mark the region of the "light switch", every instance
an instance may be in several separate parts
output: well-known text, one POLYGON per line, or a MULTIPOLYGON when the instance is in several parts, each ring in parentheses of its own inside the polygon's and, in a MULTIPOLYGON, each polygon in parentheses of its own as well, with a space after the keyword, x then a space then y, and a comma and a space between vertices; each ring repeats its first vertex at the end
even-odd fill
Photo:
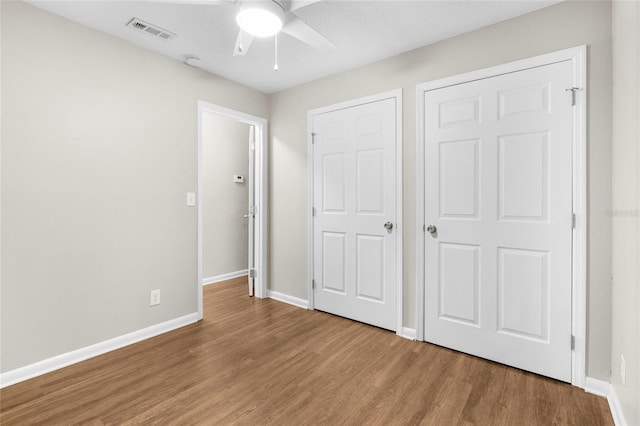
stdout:
POLYGON ((244 183, 244 176, 240 175, 234 175, 233 178, 233 182, 236 183, 244 183))
POLYGON ((196 204, 196 194, 192 192, 188 192, 187 195, 187 206, 195 206, 196 204))

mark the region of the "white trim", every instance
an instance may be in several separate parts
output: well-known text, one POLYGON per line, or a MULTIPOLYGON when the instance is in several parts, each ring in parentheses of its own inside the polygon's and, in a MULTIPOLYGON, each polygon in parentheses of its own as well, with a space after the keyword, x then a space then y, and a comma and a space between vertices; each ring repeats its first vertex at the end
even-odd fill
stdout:
POLYGON ((397 302, 396 334, 400 336, 404 336, 403 319, 404 313, 403 309, 404 303, 404 294, 403 290, 404 284, 404 272, 403 236, 404 232, 403 221, 403 103, 402 88, 394 91, 396 100, 396 233, 397 237, 396 260, 396 304, 397 302))
POLYGON ((587 260, 587 161, 586 127, 587 87, 586 46, 579 46, 526 59, 420 84, 416 86, 417 117, 416 140, 417 151, 416 160, 416 230, 419 234, 416 243, 416 338, 424 341, 424 236, 422 230, 424 223, 424 134, 424 92, 445 87, 565 61, 571 61, 573 65, 574 85, 580 88, 576 97, 576 106, 573 111, 574 125, 573 131, 574 135, 573 202, 576 215, 576 227, 573 234, 572 259, 572 333, 575 338, 575 348, 572 352, 572 384, 579 387, 585 387, 586 367, 586 294, 587 260))
POLYGON ((248 268, 243 270, 237 271, 219 275, 206 278, 203 278, 202 283, 203 286, 220 282, 235 278, 236 278, 248 275, 248 268))
POLYGON ((586 377, 584 383, 584 389, 586 392, 607 398, 607 400, 612 417, 616 426, 627 426, 628 424, 625 419, 623 410, 617 395, 617 393, 614 385, 602 380, 586 377))
POLYGON ((228 117, 255 126, 255 204, 258 210, 255 219, 255 268, 257 272, 255 280, 255 296, 259 298, 267 298, 267 281, 268 273, 267 256, 268 244, 267 235, 268 205, 267 201, 268 195, 268 123, 266 119, 203 101, 197 101, 198 132, 197 145, 197 235, 198 257, 197 267, 198 307, 199 320, 203 315, 203 295, 202 291, 203 273, 203 233, 202 200, 203 174, 202 166, 203 124, 203 114, 212 113, 228 117))
POLYGON ((416 88, 416 192, 416 214, 415 221, 416 248, 415 291, 416 295, 415 304, 415 324, 416 340, 420 341, 424 341, 424 306, 425 276, 424 269, 425 237, 424 230, 426 225, 424 220, 425 216, 425 171, 424 164, 425 152, 424 141, 425 137, 424 126, 425 108, 424 103, 424 91, 421 85, 417 85, 416 88))
POLYGON ((616 392, 615 387, 611 384, 609 387, 609 391, 607 395, 607 399, 609 406, 614 422, 615 426, 629 426, 625 418, 623 410, 616 392))
MULTIPOLYGON (((573 61, 586 54, 586 46, 582 45, 520 60, 477 70, 453 76, 443 78, 423 83, 417 85, 417 93, 420 94, 423 92, 489 78, 504 74, 507 74, 569 60, 573 61)), ((579 91, 584 93, 584 89, 579 91)))
POLYGON ((271 290, 267 290, 267 297, 285 303, 298 307, 305 309, 308 309, 308 301, 304 299, 299 298, 282 293, 275 291, 271 290))
POLYGON ((585 45, 564 51, 573 62, 574 78, 575 86, 583 89, 576 92, 576 104, 573 110, 574 135, 573 182, 573 208, 576 215, 576 222, 573 234, 572 252, 572 333, 575 339, 575 348, 572 352, 572 384, 579 387, 584 387, 586 375, 587 305, 587 233, 588 220, 587 213, 587 181, 588 177, 587 166, 587 75, 587 50, 585 45))
POLYGON ((403 317, 403 197, 403 159, 402 155, 403 137, 402 128, 403 120, 402 109, 403 105, 402 88, 391 91, 351 100, 307 111, 307 124, 308 170, 307 231, 308 253, 307 259, 308 283, 307 287, 308 295, 308 309, 314 309, 314 294, 312 284, 314 277, 313 265, 314 261, 313 220, 314 180, 313 157, 313 139, 311 134, 313 127, 313 116, 329 112, 393 98, 396 106, 396 229, 397 246, 396 257, 396 334, 402 337, 403 317))
POLYGON ((197 322, 199 318, 197 311, 190 314, 161 323, 150 326, 139 330, 56 356, 22 367, 0 374, 0 389, 62 368, 121 348, 182 327, 197 322))
POLYGON ((416 340, 416 330, 411 328, 406 327, 402 327, 402 332, 401 337, 403 337, 410 340, 416 340))
POLYGON ((307 243, 308 247, 307 252, 307 287, 308 309, 313 310, 315 305, 314 290, 313 282, 314 278, 314 252, 313 248, 314 244, 314 216, 313 212, 314 196, 314 167, 313 144, 313 137, 312 133, 313 125, 313 116, 309 110, 307 116, 307 168, 308 172, 307 181, 307 243))
POLYGON ((584 388, 585 392, 604 397, 608 396, 610 389, 610 384, 609 382, 589 377, 585 377, 584 388))

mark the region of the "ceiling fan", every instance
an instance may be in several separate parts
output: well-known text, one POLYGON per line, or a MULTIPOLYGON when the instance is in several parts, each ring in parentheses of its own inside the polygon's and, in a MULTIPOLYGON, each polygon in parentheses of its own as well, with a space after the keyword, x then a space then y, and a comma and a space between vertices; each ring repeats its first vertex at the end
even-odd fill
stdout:
POLYGON ((255 37, 262 38, 272 37, 283 32, 319 50, 328 50, 336 47, 330 40, 310 26, 297 16, 295 11, 322 0, 168 0, 169 2, 176 3, 223 5, 233 5, 237 8, 236 21, 240 28, 233 52, 233 56, 242 56, 246 55, 255 37))
POLYGON ((240 29, 234 50, 234 56, 246 54, 254 37, 272 37, 281 31, 319 50, 326 50, 335 48, 334 44, 323 35, 296 16, 295 11, 318 1, 297 1, 271 0, 247 0, 239 2, 239 8, 236 19, 240 29))

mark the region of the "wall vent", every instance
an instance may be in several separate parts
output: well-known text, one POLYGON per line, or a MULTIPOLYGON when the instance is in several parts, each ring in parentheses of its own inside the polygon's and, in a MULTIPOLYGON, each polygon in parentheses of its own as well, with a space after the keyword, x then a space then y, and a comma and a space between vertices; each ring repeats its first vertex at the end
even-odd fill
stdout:
POLYGON ((155 25, 148 23, 137 18, 133 18, 128 22, 127 26, 146 33, 155 37, 166 40, 170 40, 177 35, 169 31, 163 29, 155 25))

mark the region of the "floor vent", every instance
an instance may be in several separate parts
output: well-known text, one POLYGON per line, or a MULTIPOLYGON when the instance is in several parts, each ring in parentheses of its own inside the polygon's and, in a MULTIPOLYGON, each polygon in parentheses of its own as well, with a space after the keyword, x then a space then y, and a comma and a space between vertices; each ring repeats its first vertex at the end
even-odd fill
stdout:
POLYGON ((138 30, 161 39, 168 40, 173 38, 177 35, 169 31, 163 29, 159 27, 148 23, 137 18, 133 18, 128 22, 127 26, 138 30))

